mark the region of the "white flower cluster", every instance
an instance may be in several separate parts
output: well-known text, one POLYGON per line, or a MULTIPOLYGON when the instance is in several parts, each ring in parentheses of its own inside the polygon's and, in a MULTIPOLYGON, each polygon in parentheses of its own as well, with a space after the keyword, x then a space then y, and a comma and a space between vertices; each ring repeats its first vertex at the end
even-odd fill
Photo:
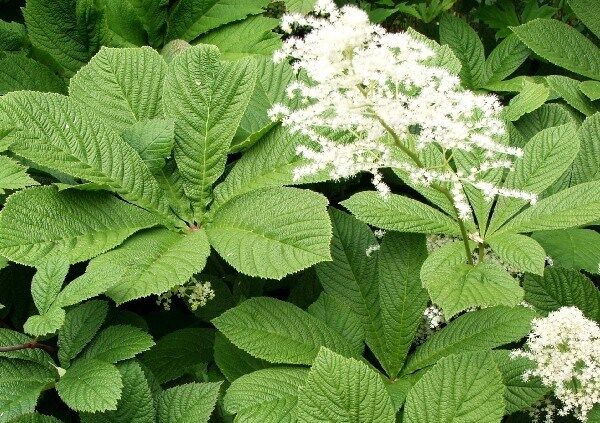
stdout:
POLYGON ((600 325, 584 317, 583 313, 577 307, 563 307, 558 310, 550 313, 546 318, 534 319, 532 331, 529 336, 524 350, 517 350, 512 353, 514 357, 526 357, 535 362, 536 367, 525 372, 522 378, 526 381, 533 376, 539 377, 544 385, 552 388, 557 399, 561 401, 562 407, 557 413, 564 416, 571 413, 581 421, 586 421, 588 412, 593 408, 594 404, 600 403, 600 325))
POLYGON ((215 295, 210 282, 198 282, 195 278, 191 278, 188 282, 182 285, 178 285, 158 297, 157 302, 158 305, 163 307, 166 311, 170 310, 173 297, 175 296, 181 299, 187 303, 192 311, 194 311, 207 304, 208 301, 213 299, 215 295))
POLYGON ((309 137, 314 144, 299 146, 298 153, 309 163, 294 170, 296 179, 326 170, 333 179, 345 178, 364 171, 373 173, 373 184, 384 197, 390 193, 378 169, 392 167, 408 172, 412 181, 421 185, 447 184, 460 217, 466 220, 472 212, 462 189, 466 183, 482 190, 489 200, 498 195, 521 198, 534 203, 537 197, 528 193, 500 188, 484 181, 483 176, 491 169, 512 167, 511 157, 520 157, 523 152, 500 141, 506 131, 499 115, 502 106, 494 96, 477 94, 461 88, 459 78, 443 68, 430 65, 436 54, 428 45, 408 33, 388 33, 379 25, 371 24, 365 12, 354 6, 336 7, 332 0, 319 0, 313 14, 308 16, 292 14, 283 17, 282 30, 290 34, 274 58, 276 63, 289 58, 301 78, 288 86, 287 93, 291 99, 297 99, 299 106, 291 109, 279 103, 270 110, 270 116, 284 125, 309 137), (424 167, 418 158, 418 152, 432 145, 447 158, 456 150, 482 154, 482 162, 467 171, 455 172, 449 164, 442 170, 424 167), (294 29, 302 28, 301 36, 294 35, 294 29))
POLYGON ((445 318, 441 309, 440 309, 435 305, 431 305, 425 309, 423 315, 423 319, 415 337, 415 340, 418 345, 423 343, 430 336, 439 330, 446 322, 445 318))

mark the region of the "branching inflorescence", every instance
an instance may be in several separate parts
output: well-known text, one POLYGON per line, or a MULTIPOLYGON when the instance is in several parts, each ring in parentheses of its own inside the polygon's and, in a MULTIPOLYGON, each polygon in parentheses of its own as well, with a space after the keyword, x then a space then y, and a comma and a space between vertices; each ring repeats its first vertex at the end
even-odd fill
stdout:
POLYGON ((492 169, 511 169, 513 158, 522 156, 522 150, 508 145, 505 141, 505 127, 500 115, 502 108, 496 96, 477 94, 461 88, 459 78, 443 68, 433 64, 437 56, 432 48, 409 33, 388 33, 380 26, 371 24, 366 12, 348 5, 338 10, 331 0, 319 0, 313 14, 308 16, 293 14, 284 16, 282 30, 288 33, 282 49, 275 53, 275 62, 290 59, 300 78, 288 86, 287 93, 297 106, 275 105, 270 112, 272 119, 281 119, 284 125, 307 136, 313 144, 300 146, 297 153, 307 159, 309 163, 295 169, 296 179, 327 170, 333 179, 346 178, 361 172, 372 172, 374 186, 385 198, 390 192, 380 173, 380 168, 391 167, 407 173, 413 183, 436 188, 452 200, 460 219, 465 220, 472 214, 463 187, 470 185, 482 191, 489 201, 498 195, 522 199, 534 204, 537 196, 526 192, 501 188, 482 177, 492 169), (472 154, 478 158, 478 164, 467 169, 457 169, 452 160, 455 151, 472 154), (441 166, 429 166, 420 158, 423 150, 434 148, 444 159, 441 166))

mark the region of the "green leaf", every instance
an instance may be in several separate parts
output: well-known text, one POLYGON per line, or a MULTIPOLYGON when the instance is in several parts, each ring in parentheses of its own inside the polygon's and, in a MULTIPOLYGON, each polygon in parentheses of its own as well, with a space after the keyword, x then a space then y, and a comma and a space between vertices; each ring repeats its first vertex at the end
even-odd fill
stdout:
POLYGON ((522 89, 519 94, 512 98, 507 106, 502 110, 502 116, 507 120, 512 122, 516 121, 526 114, 530 113, 543 105, 550 95, 550 91, 547 85, 525 81, 522 89))
POLYGON ((379 375, 364 363, 350 358, 345 358, 323 347, 317 356, 309 373, 305 383, 300 389, 298 401, 298 421, 315 423, 320 422, 378 423, 390 423, 395 421, 395 413, 391 400, 379 375))
POLYGON ((135 149, 153 174, 160 172, 165 166, 166 159, 170 156, 174 146, 174 121, 171 119, 152 119, 134 124, 123 132, 122 137, 125 141, 135 149))
POLYGON ((588 229, 565 229, 567 230, 545 231, 536 232, 531 235, 544 249, 547 255, 552 258, 553 264, 558 267, 571 268, 577 270, 584 270, 589 273, 596 274, 600 273, 600 234, 594 230, 588 229))
POLYGON ((540 275, 543 274, 545 262, 546 253, 543 247, 534 239, 530 237, 522 235, 509 233, 491 237, 485 240, 492 249, 504 263, 514 267, 522 272, 527 272, 540 275))
MULTIPOLYGON (((504 183, 503 187, 509 189, 515 189, 535 194, 540 194, 562 175, 568 168, 575 158, 579 150, 579 140, 573 124, 564 125, 545 129, 537 133, 525 146, 522 157, 516 159, 513 171, 509 172, 504 183)), ((488 230, 488 234, 492 233, 508 220, 528 203, 524 200, 502 197, 498 201, 488 230)))
POLYGON ((461 62, 448 45, 441 45, 432 39, 409 27, 406 32, 429 47, 435 53, 434 57, 429 58, 426 62, 427 65, 435 67, 440 67, 445 69, 453 75, 459 75, 462 67, 461 62))
POLYGON ((108 312, 108 304, 104 301, 96 300, 92 300, 77 306, 71 309, 66 313, 65 322, 58 335, 58 357, 60 362, 63 367, 67 367, 72 359, 76 357, 91 340, 102 325, 108 312))
POLYGON ((59 307, 51 307, 51 308, 43 312, 39 315, 30 316, 25 323, 23 327, 24 332, 37 337, 52 334, 63 326, 65 319, 65 311, 59 307))
POLYGON ((160 384, 176 379, 185 374, 192 371, 194 367, 205 364, 212 360, 213 346, 213 331, 205 328, 186 328, 171 332, 160 339, 153 348, 142 355, 142 362, 147 365, 160 384))
POLYGON ((543 199, 534 206, 530 207, 518 215, 501 229, 501 232, 509 232, 524 233, 543 230, 563 229, 585 225, 600 219, 600 183, 594 181, 577 185, 543 199))
POLYGON ((286 275, 302 270, 320 262, 330 260, 329 244, 331 239, 331 225, 326 211, 327 199, 323 196, 314 192, 293 188, 282 187, 256 190, 234 198, 226 203, 215 212, 212 222, 207 227, 207 233, 211 244, 224 259, 240 272, 252 276, 280 279, 286 275))
POLYGON ((66 87, 64 82, 48 68, 40 63, 22 54, 7 54, 0 58, 0 95, 13 91, 26 90, 30 90, 46 92, 55 92, 62 93, 66 92, 66 87))
POLYGON ((192 41, 200 35, 207 32, 212 29, 217 28, 228 23, 244 19, 249 15, 261 14, 269 2, 269 0, 205 0, 201 1, 191 0, 183 0, 178 2, 172 10, 169 18, 168 27, 167 39, 183 39, 187 41, 192 41))
POLYGON ((122 422, 139 423, 156 423, 156 412, 150 386, 145 374, 140 364, 132 360, 118 364, 118 369, 121 375, 123 386, 121 397, 118 402, 116 410, 102 413, 84 414, 80 416, 83 423, 104 423, 111 422, 118 423, 122 422))
POLYGON ((108 124, 119 132, 138 122, 144 121, 162 116, 161 99, 164 76, 167 65, 158 52, 148 47, 136 48, 108 48, 104 47, 70 80, 69 91, 69 96, 100 117, 108 124))
POLYGON ((287 12, 296 12, 306 14, 312 11, 317 0, 284 0, 287 12))
POLYGON ((185 283, 195 274, 200 272, 204 268, 210 249, 204 230, 191 231, 185 234, 173 232, 163 228, 157 228, 152 230, 144 231, 129 239, 119 248, 97 257, 91 261, 83 278, 88 280, 88 284, 96 284, 107 289, 107 293, 113 300, 119 304, 154 294, 159 295, 178 285, 185 283))
POLYGON ((141 46, 147 44, 146 39, 146 34, 135 9, 132 6, 129 1, 116 2, 109 0, 96 0, 96 6, 101 12, 103 16, 103 24, 104 28, 103 35, 103 44, 115 47, 128 47, 141 46))
POLYGON ((223 172, 230 144, 250 99, 257 77, 255 64, 249 59, 232 62, 222 62, 217 47, 202 45, 189 48, 175 57, 170 64, 165 81, 163 103, 166 114, 175 119, 175 132, 176 138, 175 159, 184 181, 184 186, 187 196, 193 201, 197 217, 201 217, 207 205, 211 186, 223 172))
POLYGON ((0 19, 0 51, 19 51, 29 43, 26 27, 22 24, 17 22, 8 22, 0 19))
POLYGON ((564 306, 574 306, 578 308, 589 318, 600 323, 600 291, 594 285, 591 280, 575 270, 555 267, 551 267, 546 269, 543 277, 532 275, 526 275, 524 282, 524 286, 526 294, 525 300, 540 310, 547 312, 555 311, 564 306))
POLYGON ((92 2, 88 2, 73 0, 58 0, 50 2, 43 0, 29 0, 23 10, 23 14, 27 28, 29 38, 33 46, 51 57, 63 70, 66 76, 70 77, 82 66, 90 60, 100 47, 102 35, 100 26, 101 14, 95 8, 92 2))
POLYGON ((116 325, 107 327, 101 332, 97 336, 88 346, 83 355, 83 359, 95 359, 111 363, 115 363, 135 357, 136 355, 148 350, 155 344, 151 336, 142 330, 136 327, 128 325, 116 325))
POLYGON ((531 113, 524 116, 516 122, 514 124, 524 139, 518 146, 523 147, 526 142, 539 132, 547 128, 573 123, 577 123, 573 112, 568 106, 557 103, 546 103, 531 113))
POLYGON ((38 398, 45 387, 45 383, 37 381, 6 381, 2 380, 0 383, 0 422, 4 423, 6 422, 13 421, 12 418, 34 411, 38 398))
POLYGON ((591 100, 594 101, 600 99, 600 82, 596 81, 582 81, 579 86, 580 90, 591 100))
POLYGON ((501 81, 508 77, 520 67, 529 55, 530 51, 514 34, 511 34, 497 45, 492 51, 485 62, 485 84, 489 84, 501 81))
POLYGON ((8 199, 0 216, 0 253, 13 261, 26 264, 37 264, 48 255, 59 253, 71 264, 87 260, 118 245, 136 231, 153 226, 158 222, 150 213, 122 201, 106 193, 75 191, 58 192, 54 187, 46 186, 19 191, 8 199))
POLYGON ((482 86, 485 82, 485 66, 484 47, 477 33, 462 19, 449 14, 444 14, 440 20, 439 27, 440 43, 449 45, 449 46, 459 59, 462 65, 460 72, 461 79, 466 86, 470 88, 476 88, 482 86))
POLYGON ((341 203, 345 207, 360 220, 366 223, 385 229, 403 232, 424 233, 440 233, 450 235, 460 235, 459 225, 447 215, 419 201, 399 195, 393 194, 384 199, 379 193, 371 191, 357 193, 341 203))
POLYGON ((238 348, 218 331, 215 335, 214 346, 214 361, 223 375, 231 382, 244 375, 270 366, 270 363, 256 358, 238 348))
POLYGON ((531 378, 527 382, 523 381, 523 374, 527 371, 535 367, 535 363, 524 357, 518 357, 514 358, 510 357, 510 352, 506 350, 492 351, 492 355, 502 376, 503 383, 505 386, 504 393, 504 397, 506 405, 506 414, 511 414, 517 411, 528 409, 544 398, 551 390, 544 386, 538 378, 531 378))
MULTIPOLYGON (((53 361, 50 355, 45 351, 41 349, 23 349, 19 350, 6 352, 0 352, 0 359, 4 358, 19 359, 28 361, 40 364, 46 367, 53 367, 53 361)), ((6 346, 19 345, 31 342, 31 338, 24 334, 8 329, 0 328, 0 346, 6 346)))
POLYGON ((39 382, 44 384, 53 383, 58 376, 56 369, 51 367, 42 365, 38 363, 15 358, 10 358, 2 357, 0 360, 0 373, 2 376, 2 381, 7 382, 13 381, 20 382, 25 382, 32 381, 39 382))
POLYGON ((420 346, 410 358, 402 373, 407 374, 431 365, 443 357, 459 353, 487 350, 518 341, 529 333, 531 326, 531 320, 537 315, 532 310, 522 307, 509 308, 504 306, 497 306, 466 313, 450 323, 443 329, 429 337, 425 343, 420 346))
POLYGON ((572 185, 590 181, 600 179, 600 112, 588 117, 587 117, 580 127, 578 133, 579 140, 583 140, 579 154, 573 164, 572 185))
POLYGON ((28 187, 28 186, 37 185, 39 184, 26 173, 27 168, 16 161, 8 157, 0 155, 0 194, 4 194, 6 190, 16 190, 28 187))
POLYGON ((511 28, 520 40, 538 55, 556 65, 589 78, 598 78, 600 74, 600 50, 589 40, 575 29, 562 22, 552 19, 535 19, 529 22, 519 26, 511 28))
POLYGON ((169 4, 169 0, 126 0, 137 13, 139 19, 148 35, 148 41, 150 45, 156 48, 162 46, 167 24, 166 21, 169 4))
POLYGON ((357 351, 353 350, 348 341, 322 321, 290 303, 266 297, 248 299, 236 307, 227 311, 220 316, 212 320, 213 324, 235 345, 256 357, 273 363, 290 364, 311 364, 318 352, 320 347, 324 346, 347 356, 357 355, 357 351))
POLYGON ((584 115, 589 116, 597 112, 598 108, 580 89, 580 82, 574 79, 564 76, 553 75, 545 77, 545 80, 555 96, 561 97, 571 106, 579 111, 584 115))
POLYGON ((308 374, 308 369, 297 367, 275 367, 260 370, 244 375, 234 381, 228 389, 223 399, 224 407, 227 412, 237 414, 236 420, 252 423, 283 422, 297 422, 296 408, 299 388, 304 384, 308 374))
POLYGON ((596 36, 600 38, 600 4, 593 0, 568 0, 569 5, 576 15, 596 36))
POLYGON ((173 220, 164 193, 136 151, 106 126, 94 115, 84 110, 69 98, 55 94, 23 91, 6 94, 0 100, 0 116, 6 116, 6 120, 0 119, 0 131, 7 130, 12 131, 5 138, 12 142, 11 149, 17 154, 42 166, 57 170, 76 178, 80 178, 106 186, 127 200, 160 215, 165 219, 173 220), (124 172, 123 167, 126 163, 128 172, 124 172))
POLYGON ((384 346, 380 360, 389 377, 395 378, 402 367, 417 331, 422 321, 423 313, 429 300, 426 290, 422 287, 419 272, 427 254, 424 237, 410 234, 387 233, 382 241, 378 259, 379 305, 381 316, 381 327, 384 346))
POLYGON ((60 397, 71 409, 78 411, 93 412, 111 410, 115 410, 122 391, 123 385, 121 376, 117 368, 113 365, 99 360, 91 359, 83 359, 74 363, 64 374, 56 384, 56 388, 60 397))
POLYGON ((214 408, 217 400, 221 383, 191 383, 171 388, 162 392, 158 400, 158 423, 207 423, 214 408))
POLYGON ((32 280, 31 289, 33 300, 39 312, 43 313, 49 310, 61 289, 69 270, 69 264, 63 255, 55 255, 43 260, 37 268, 37 271, 32 280))
POLYGON ((523 290, 519 285, 518 281, 497 264, 489 262, 483 262, 474 266, 462 263, 456 264, 452 267, 434 269, 439 264, 434 262, 431 255, 425 262, 421 271, 421 277, 423 285, 427 290, 433 302, 441 307, 447 320, 458 313, 472 307, 501 305, 514 306, 520 303, 523 298, 523 290))
POLYGON ((14 419, 9 420, 12 423, 61 423, 63 422, 54 417, 50 416, 43 415, 38 413, 28 413, 20 416, 14 419))
POLYGON ((353 350, 360 351, 364 349, 365 334, 362 321, 358 315, 354 313, 344 301, 332 295, 322 292, 318 299, 308 307, 307 311, 314 316, 320 319, 343 336, 351 345, 353 350))
POLYGON ((222 55, 223 59, 230 60, 234 60, 249 56, 265 57, 271 62, 274 51, 281 47, 281 42, 279 36, 272 31, 279 25, 279 20, 260 16, 253 16, 246 19, 223 26, 199 38, 198 42, 204 44, 211 44, 217 46, 222 55))
POLYGON ((409 393, 406 402, 403 422, 410 423, 440 422, 457 423, 499 423, 503 416, 505 406, 503 396, 503 387, 501 375, 492 358, 491 354, 480 352, 455 355, 442 359, 415 384, 409 393))

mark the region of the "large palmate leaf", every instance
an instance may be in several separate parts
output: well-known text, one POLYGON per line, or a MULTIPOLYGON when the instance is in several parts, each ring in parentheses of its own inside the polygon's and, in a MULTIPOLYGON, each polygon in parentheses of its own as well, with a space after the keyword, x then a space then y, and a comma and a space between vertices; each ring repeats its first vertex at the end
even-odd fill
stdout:
POLYGON ((545 198, 522 212, 500 229, 501 232, 515 232, 524 233, 542 230, 564 229, 584 225, 600 219, 600 182, 594 181, 577 185, 545 198))
POLYGON ((564 306, 574 306, 578 308, 590 319, 600 322, 600 292, 590 279, 573 269, 555 268, 553 267, 546 270, 543 277, 532 275, 527 275, 524 281, 524 286, 526 294, 525 300, 540 310, 547 312, 555 311, 564 306))
POLYGON ((263 13, 263 7, 267 6, 270 0, 180 0, 173 9, 169 17, 167 39, 183 39, 187 41, 193 40, 202 34, 227 23, 243 19, 249 15, 263 13))
POLYGON ((274 363, 289 364, 311 364, 321 347, 325 346, 346 356, 356 355, 358 351, 353 351, 347 340, 340 334, 328 326, 324 322, 290 303, 266 297, 249 299, 236 307, 227 311, 212 321, 215 326, 234 344, 254 356, 274 363))
POLYGON ((121 376, 117 368, 113 365, 99 360, 91 359, 83 359, 78 361, 70 367, 57 383, 56 388, 61 399, 72 409, 77 411, 98 412, 96 411, 115 410, 123 387, 121 376))
POLYGON ((380 228, 404 232, 427 233, 441 233, 451 235, 459 235, 460 231, 458 224, 447 215, 421 202, 400 195, 392 194, 388 198, 384 198, 376 192, 359 192, 341 203, 345 207, 360 220, 380 228))
POLYGON ((94 55, 100 47, 102 35, 101 30, 101 14, 96 10, 92 1, 70 0, 57 0, 49 2, 45 0, 29 0, 23 10, 29 38, 33 46, 49 55, 62 69, 65 75, 70 77, 94 55))
POLYGON ((194 203, 198 220, 207 206, 209 191, 212 185, 224 171, 227 153, 236 130, 245 111, 256 82, 256 67, 250 59, 232 62, 222 62, 217 48, 213 46, 201 45, 189 48, 179 55, 170 63, 164 89, 164 108, 167 115, 175 118, 175 132, 176 138, 175 159, 184 181, 184 187, 187 195, 194 203))
POLYGON ((537 54, 547 60, 556 65, 589 78, 598 79, 600 74, 600 50, 588 39, 575 29, 562 22, 552 19, 536 19, 527 23, 511 29, 519 38, 523 42, 537 54))
POLYGON ((38 184, 35 180, 31 178, 27 172, 26 173, 27 168, 16 161, 6 156, 0 156, 0 194, 4 194, 6 190, 16 190, 38 184))
POLYGON ((36 61, 21 54, 13 53, 15 54, 7 54, 0 59, 0 96, 12 91, 25 90, 29 90, 64 93, 66 89, 65 83, 47 67, 36 61))
POLYGON ((156 225, 157 221, 153 215, 139 208, 124 202, 106 193, 89 192, 72 190, 60 192, 55 188, 46 186, 27 189, 15 194, 8 199, 0 216, 0 253, 13 261, 28 264, 35 264, 48 255, 60 252, 69 263, 75 263, 87 260, 112 248, 119 244, 136 231, 156 225))
POLYGON ((87 285, 96 283, 106 286, 108 280, 108 295, 119 304, 128 301, 154 294, 160 294, 177 285, 187 282, 195 273, 199 273, 204 267, 207 258, 210 252, 210 248, 204 231, 199 230, 184 234, 172 232, 165 229, 157 229, 143 232, 131 238, 119 248, 96 258, 90 262, 86 274, 82 277, 87 279, 87 285))
POLYGON ((265 189, 249 192, 226 203, 215 212, 213 220, 206 228, 211 244, 225 260, 241 272, 247 275, 279 279, 288 274, 307 268, 316 263, 330 259, 329 244, 331 237, 331 225, 326 211, 327 199, 323 196, 314 192, 292 188, 283 187, 265 189))
POLYGON ((159 423, 207 423, 215 406, 219 392, 220 383, 190 383, 173 387, 162 392, 157 402, 157 414, 159 423))
POLYGON ((0 101, 0 131, 6 130, 11 132, 4 138, 12 141, 11 148, 15 153, 43 166, 63 172, 76 178, 81 178, 107 187, 131 202, 158 214, 168 221, 173 219, 169 211, 165 195, 142 160, 133 148, 107 127, 94 115, 81 108, 72 100, 61 95, 23 91, 6 94, 0 101))
POLYGON ((441 360, 417 382, 409 392, 406 402, 403 421, 410 423, 442 422, 447 423, 499 423, 504 413, 505 405, 503 397, 504 388, 501 375, 490 353, 480 352, 449 356, 441 360))
POLYGON ((354 359, 343 357, 323 347, 317 356, 309 373, 305 383, 300 389, 298 401, 298 423, 334 422, 353 423, 391 423, 395 421, 395 412, 382 380, 379 375, 365 364, 354 359))
POLYGON ((111 127, 120 131, 137 122, 160 117, 162 113, 160 100, 162 95, 162 88, 166 67, 166 63, 156 51, 147 47, 140 48, 103 48, 70 80, 69 89, 69 96, 104 119, 111 127))
POLYGON ((308 373, 307 369, 299 367, 275 367, 255 371, 240 377, 232 383, 223 399, 225 408, 228 412, 237 414, 236 419, 249 423, 292 423, 297 421, 296 408, 299 388, 304 384, 308 373))
MULTIPOLYGON (((539 132, 526 144, 521 158, 516 159, 513 171, 509 172, 503 186, 508 189, 515 189, 536 194, 540 194, 565 172, 575 158, 579 150, 579 142, 574 125, 569 124, 545 129, 539 132)), ((488 231, 489 234, 496 230, 522 208, 526 205, 526 201, 512 198, 502 197, 498 200, 488 231)))
POLYGON ((467 313, 453 321, 447 326, 427 339, 425 343, 420 346, 410 358, 403 372, 410 373, 433 364, 441 358, 454 354, 474 351, 487 350, 513 342, 518 341, 529 333, 531 326, 531 320, 537 315, 532 310, 522 307, 509 308, 504 306, 496 306, 467 313))
POLYGON ((577 270, 584 270, 590 273, 596 274, 600 273, 600 233, 590 229, 564 229, 566 230, 544 231, 536 232, 532 234, 532 238, 536 240, 544 249, 546 253, 552 260, 554 265, 558 267, 571 268, 577 270))

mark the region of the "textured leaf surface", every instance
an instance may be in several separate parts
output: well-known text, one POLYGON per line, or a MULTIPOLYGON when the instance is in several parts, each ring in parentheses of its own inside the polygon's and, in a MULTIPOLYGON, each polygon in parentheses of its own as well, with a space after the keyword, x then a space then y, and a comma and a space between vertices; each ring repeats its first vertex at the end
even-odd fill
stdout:
POLYGON ((53 92, 62 93, 66 92, 66 87, 64 82, 47 67, 36 61, 24 55, 15 53, 11 54, 7 54, 0 59, 0 96, 12 91, 25 90, 32 90, 46 92, 53 92))
POLYGON ((30 186, 39 184, 26 173, 27 168, 11 158, 4 156, 0 156, 0 194, 4 194, 6 190, 18 190, 30 186))
POLYGON ((157 223, 156 218, 149 213, 105 193, 74 191, 59 192, 53 187, 32 188, 19 192, 10 197, 0 215, 0 252, 13 261, 28 264, 35 264, 49 255, 60 252, 70 263, 84 261, 116 246, 136 231, 153 226, 157 223))
POLYGON ((452 423, 499 423, 504 413, 503 385, 501 375, 490 353, 470 353, 450 356, 441 360, 416 383, 409 393, 406 403, 403 422, 411 423, 443 422, 452 423))
POLYGON ((580 127, 578 133, 580 140, 582 140, 580 152, 573 164, 572 185, 595 180, 600 178, 600 112, 588 117, 587 117, 580 127))
POLYGON ((600 82, 596 81, 582 81, 579 86, 580 90, 591 100, 594 101, 600 99, 600 82))
POLYGON ((510 308, 503 306, 496 306, 467 313, 453 321, 440 331, 431 336, 427 341, 418 348, 409 360, 403 373, 409 373, 433 364, 441 358, 453 354, 473 351, 488 350, 509 343, 518 341, 529 333, 531 326, 531 320, 536 316, 532 310, 521 307, 510 308))
POLYGON ((587 116, 597 113, 598 109, 594 104, 580 89, 580 83, 578 80, 559 75, 552 75, 545 77, 545 81, 552 90, 554 96, 562 97, 568 104, 582 113, 587 116))
POLYGON ((0 383, 0 422, 4 423, 12 420, 12 418, 34 411, 38 398, 44 388, 45 383, 37 381, 6 381, 2 380, 0 383))
POLYGON ((238 348, 232 343, 221 333, 217 332, 215 335, 214 346, 214 360, 222 374, 231 382, 244 375, 270 366, 270 363, 256 358, 238 348))
POLYGON ((39 315, 33 315, 28 318, 23 327, 24 332, 37 337, 55 333, 63 325, 65 318, 65 311, 59 307, 52 307, 39 315))
POLYGON ((199 273, 204 267, 210 250, 204 230, 193 231, 186 234, 176 233, 163 228, 158 228, 137 234, 126 242, 118 249, 111 251, 100 256, 91 261, 86 272, 92 283, 97 283, 102 286, 106 286, 108 280, 108 295, 119 304, 125 302, 155 294, 160 294, 179 284, 187 282, 195 273, 199 273))
POLYGON ((4 20, 0 20, 0 50, 7 51, 17 51, 28 44, 26 25, 16 22, 8 22, 4 20))
POLYGON ((137 123, 124 131, 122 135, 123 139, 136 150, 151 171, 155 174, 163 169, 166 159, 170 156, 174 146, 174 121, 171 119, 153 119, 137 123))
POLYGON ((140 48, 103 48, 70 80, 69 89, 69 96, 105 120, 111 127, 121 131, 138 122, 162 116, 161 103, 162 87, 166 68, 166 64, 157 51, 147 47, 140 48))
POLYGON ((14 419, 10 419, 11 423, 63 423, 55 417, 43 415, 38 413, 28 413, 20 416, 14 419))
POLYGON ((259 370, 242 376, 234 381, 228 389, 223 399, 225 408, 228 412, 237 414, 236 420, 252 423, 276 422, 274 421, 289 422, 296 421, 296 407, 299 387, 304 384, 308 374, 308 369, 299 367, 276 367, 259 370))
POLYGON ((167 39, 183 39, 187 41, 191 41, 200 35, 227 23, 243 19, 249 15, 263 13, 263 8, 270 2, 267 0, 181 0, 172 10, 169 21, 167 39))
POLYGON ((522 89, 519 94, 512 98, 510 102, 502 112, 503 117, 509 121, 513 122, 521 118, 522 116, 535 110, 545 103, 550 94, 549 88, 545 85, 541 83, 536 83, 525 81, 522 89))
POLYGON ((552 258, 554 265, 558 267, 571 268, 577 270, 584 270, 590 273, 596 274, 600 273, 600 234, 594 230, 588 229, 565 229, 567 230, 543 231, 533 233, 532 237, 542 245, 548 256, 552 258))
POLYGON ((31 290, 33 300, 37 308, 40 313, 46 312, 51 306, 60 291, 69 270, 69 265, 64 256, 59 255, 49 257, 38 266, 36 273, 32 279, 31 290))
POLYGON ((363 363, 354 359, 347 359, 323 347, 319 352, 308 375, 305 385, 300 388, 298 403, 298 422, 303 423, 331 422, 350 423, 390 423, 395 421, 395 414, 392 403, 378 374, 363 363))
POLYGON ((346 356, 351 356, 357 354, 343 337, 320 320, 290 303, 266 297, 248 299, 236 307, 227 311, 212 322, 232 343, 254 356, 274 363, 291 364, 311 364, 321 347, 325 346, 346 356))
POLYGON ((6 122, 0 118, 0 132, 4 129, 12 132, 5 138, 13 142, 11 148, 15 153, 43 166, 60 171, 76 178, 80 178, 106 186, 129 201, 163 216, 169 216, 168 206, 163 192, 135 150, 101 122, 96 116, 85 111, 72 100, 66 97, 50 93, 24 92, 7 93, 0 101, 0 115, 6 116, 6 122))
POLYGON ((485 62, 485 83, 488 84, 504 80, 519 68, 529 55, 529 50, 513 33, 502 41, 494 48, 485 62))
POLYGON ((521 40, 538 55, 560 67, 590 78, 597 78, 600 73, 600 60, 599 49, 589 40, 575 29, 562 22, 552 19, 535 19, 527 23, 511 29, 521 40))
POLYGON ((426 290, 422 287, 419 272, 427 254, 424 237, 416 235, 389 233, 383 238, 378 259, 379 304, 381 316, 382 337, 384 341, 384 350, 381 358, 382 364, 390 378, 395 378, 403 365, 414 337, 422 321, 423 313, 429 300, 426 290))
POLYGON ((508 264, 523 272, 527 272, 537 274, 543 274, 545 262, 546 253, 543 247, 534 239, 530 237, 518 234, 501 234, 495 237, 493 236, 486 240, 492 249, 504 263, 508 264))
POLYGON ((598 37, 600 38, 600 4, 592 0, 568 0, 569 5, 575 13, 578 18, 598 37))
POLYGON ((208 329, 198 328, 184 328, 170 333, 161 338, 154 347, 142 355, 142 362, 148 366, 159 383, 164 383, 176 379, 190 371, 195 367, 212 360, 213 344, 212 338, 214 331, 208 329))
POLYGON ((404 232, 427 233, 441 233, 451 235, 458 235, 460 231, 457 223, 448 216, 421 202, 400 195, 392 194, 386 199, 382 198, 377 192, 361 192, 340 203, 360 220, 372 225, 385 229, 404 232))
POLYGON ((175 159, 184 181, 184 187, 187 195, 194 203, 198 213, 203 213, 208 201, 208 191, 224 170, 229 146, 247 106, 257 78, 255 63, 248 59, 234 62, 222 62, 217 47, 202 45, 189 48, 179 55, 170 63, 164 87, 164 108, 167 115, 175 119, 175 132, 176 138, 175 159))
POLYGON ((506 414, 510 414, 520 410, 527 409, 542 399, 548 394, 550 390, 542 384, 540 378, 531 378, 528 382, 523 381, 523 375, 526 370, 532 369, 536 365, 531 361, 525 357, 510 358, 510 352, 505 350, 492 351, 492 355, 502 375, 503 383, 505 386, 504 393, 504 397, 506 405, 506 414))
POLYGON ((72 359, 76 357, 91 340, 102 325, 108 312, 108 304, 104 301, 96 300, 92 300, 74 307, 67 312, 64 325, 60 331, 58 337, 58 357, 62 366, 66 367, 72 359))
POLYGON ((330 259, 329 245, 331 237, 331 225, 326 211, 327 199, 322 195, 306 190, 282 187, 253 191, 233 199, 218 209, 207 230, 210 243, 225 260, 239 271, 250 276, 279 279, 288 274, 302 270, 316 263, 330 259))
POLYGON ((554 311, 564 306, 574 306, 578 308, 590 319, 600 322, 600 292, 589 279, 577 271, 569 269, 551 267, 546 270, 543 277, 532 275, 527 275, 524 281, 524 286, 526 294, 525 300, 537 308, 546 312, 554 311))
MULTIPOLYGON (((41 364, 48 367, 53 361, 48 353, 40 349, 23 349, 9 352, 0 352, 0 358, 11 358, 29 361, 41 364)), ((0 345, 4 346, 19 345, 32 341, 30 337, 24 334, 8 329, 0 328, 0 345)))
POLYGON ((93 359, 83 359, 78 361, 70 367, 57 383, 56 388, 61 399, 73 410, 92 412, 110 410, 115 410, 122 391, 123 385, 120 373, 114 365, 101 361, 93 359))
POLYGON ((518 215, 501 229, 502 232, 516 232, 523 233, 544 230, 562 229, 585 225, 600 219, 600 185, 598 181, 579 184, 543 199, 534 206, 530 207, 518 215))
POLYGON ((191 383, 171 388, 162 392, 158 400, 158 423, 207 423, 215 406, 219 392, 220 383, 191 383))
POLYGON ((466 86, 470 88, 476 88, 481 86, 485 81, 485 68, 484 47, 476 32, 463 20, 450 14, 444 14, 441 19, 439 29, 441 44, 447 44, 459 59, 462 65, 460 72, 461 79, 466 86))
POLYGON ((99 25, 101 17, 99 11, 94 8, 93 3, 74 0, 58 0, 50 2, 43 0, 31 0, 26 3, 23 13, 28 32, 29 39, 34 46, 49 55, 63 69, 66 76, 70 77, 94 55, 100 47, 102 34, 99 25))
POLYGON ((154 344, 152 337, 147 333, 136 327, 128 325, 117 325, 107 327, 97 335, 84 352, 83 357, 90 358, 112 363, 132 358, 138 354, 151 348, 154 344))

